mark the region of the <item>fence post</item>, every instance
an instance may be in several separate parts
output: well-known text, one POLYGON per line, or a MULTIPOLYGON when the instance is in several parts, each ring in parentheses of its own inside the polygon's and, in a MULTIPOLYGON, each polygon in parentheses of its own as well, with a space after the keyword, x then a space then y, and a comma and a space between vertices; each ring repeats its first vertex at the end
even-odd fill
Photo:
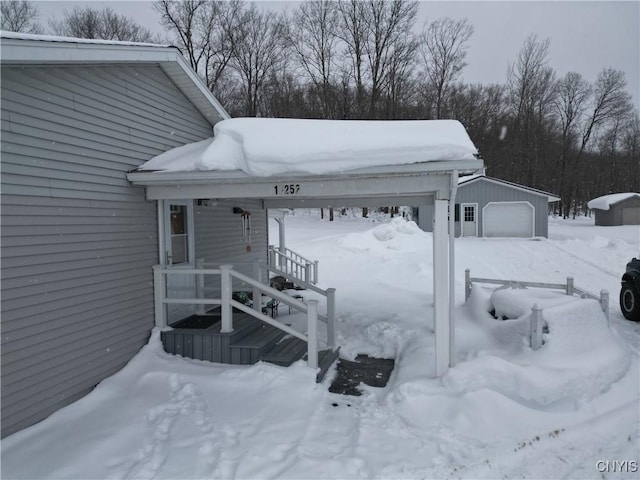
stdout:
MULTIPOLYGON (((252 293, 252 297, 253 309, 258 312, 262 312, 262 293, 259 287, 253 285, 252 293)), ((253 278, 262 284, 262 278, 260 266, 258 261, 253 261, 253 278)))
POLYGON ((468 269, 465 269, 465 302, 469 299, 471 292, 470 270, 470 269, 466 268, 468 269))
POLYGON ((318 311, 318 300, 309 300, 307 303, 307 326, 308 348, 307 358, 308 366, 314 370, 318 368, 318 337, 317 333, 318 311))
MULTIPOLYGON (((196 273, 196 299, 204 299, 204 275, 200 273, 196 273)), ((205 313, 205 304, 196 304, 196 314, 201 315, 205 313)), ((196 270, 204 270, 204 259, 196 259, 196 270)))
POLYGON ((230 303, 232 298, 232 281, 230 273, 233 265, 220 265, 221 277, 221 333, 229 333, 233 331, 232 308, 230 303))
POLYGON ((327 342, 328 346, 332 351, 335 347, 335 298, 336 288, 329 288, 326 290, 327 294, 327 342))
POLYGON ((542 343, 542 325, 543 321, 542 314, 542 309, 539 308, 537 304, 533 304, 532 311, 530 317, 530 343, 532 350, 537 350, 541 347, 542 343))
POLYGON ((570 276, 568 278, 567 276, 566 291, 566 295, 571 296, 574 294, 574 278, 570 276))
POLYGON ((306 283, 310 283, 311 277, 310 275, 311 263, 307 262, 305 262, 305 269, 304 276, 304 280, 306 283))
POLYGON ((606 289, 602 289, 600 293, 600 305, 606 317, 607 321, 607 325, 609 328, 610 324, 609 299, 609 293, 606 289))
POLYGON ((165 290, 164 274, 162 271, 163 265, 153 265, 154 289, 154 299, 155 321, 155 326, 159 328, 163 328, 167 326, 166 309, 164 302, 166 288, 165 290))
POLYGON ((313 284, 317 284, 318 280, 318 265, 319 261, 315 259, 314 263, 314 267, 313 284))

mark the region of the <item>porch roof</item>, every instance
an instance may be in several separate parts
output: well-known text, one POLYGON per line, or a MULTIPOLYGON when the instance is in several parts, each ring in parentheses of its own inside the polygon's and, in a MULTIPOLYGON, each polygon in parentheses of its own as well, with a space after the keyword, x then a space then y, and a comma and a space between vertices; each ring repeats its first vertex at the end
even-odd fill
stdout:
POLYGON ((306 206, 357 206, 397 204, 399 196, 405 205, 419 205, 431 202, 426 197, 448 199, 454 186, 451 180, 453 173, 470 174, 483 170, 483 162, 477 158, 477 151, 462 125, 456 121, 343 121, 245 118, 226 120, 215 125, 215 138, 177 148, 156 157, 127 176, 133 184, 147 187, 147 196, 150 200, 197 198, 263 198, 266 208, 306 206))

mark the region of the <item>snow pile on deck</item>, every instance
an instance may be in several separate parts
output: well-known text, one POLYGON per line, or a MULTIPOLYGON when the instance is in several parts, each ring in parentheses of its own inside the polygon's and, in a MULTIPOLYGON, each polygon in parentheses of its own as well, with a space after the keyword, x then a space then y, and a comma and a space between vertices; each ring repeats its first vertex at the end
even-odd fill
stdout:
POLYGON ((411 164, 420 162, 468 160, 474 159, 477 151, 462 124, 453 120, 400 121, 315 120, 301 119, 234 118, 221 121, 214 126, 214 138, 170 150, 150 160, 139 168, 143 171, 188 171, 241 170, 253 176, 269 176, 287 173, 302 173, 315 174, 334 173, 375 166, 411 164))
POLYGON ((630 198, 636 197, 640 198, 640 193, 628 192, 624 193, 611 194, 603 196, 590 200, 587 204, 588 208, 591 209, 609 210, 612 205, 630 198))

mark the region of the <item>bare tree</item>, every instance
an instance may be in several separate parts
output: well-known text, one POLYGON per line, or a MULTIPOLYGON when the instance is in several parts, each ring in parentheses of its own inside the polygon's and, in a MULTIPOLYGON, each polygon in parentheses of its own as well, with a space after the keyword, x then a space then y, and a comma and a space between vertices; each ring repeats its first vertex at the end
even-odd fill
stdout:
POLYGON ((549 149, 551 145, 549 135, 552 122, 553 103, 555 92, 555 72, 548 64, 550 40, 539 41, 536 35, 531 35, 525 41, 517 56, 514 64, 510 64, 507 73, 507 99, 511 116, 509 142, 513 148, 511 152, 513 160, 509 174, 512 180, 534 185, 539 182, 538 175, 545 170, 545 161, 550 155, 549 149))
POLYGON ((144 28, 125 15, 118 14, 109 7, 100 10, 89 7, 82 8, 77 6, 70 12, 65 12, 63 19, 58 21, 54 20, 50 21, 50 27, 56 34, 70 37, 139 42, 154 42, 158 40, 148 29, 144 28))
POLYGON ((242 84, 244 92, 244 115, 251 116, 257 116, 260 99, 265 82, 283 60, 284 44, 284 25, 282 17, 271 11, 259 11, 253 2, 242 14, 238 25, 228 32, 231 44, 232 54, 230 65, 237 73, 242 84))
POLYGON ((38 8, 31 2, 24 0, 4 0, 0 2, 1 29, 7 31, 37 34, 43 33, 43 29, 37 21, 39 14, 38 8))
POLYGON ((435 95, 436 108, 435 115, 437 119, 442 118, 442 109, 446 94, 451 85, 459 76, 461 71, 466 65, 467 43, 473 32, 473 28, 466 19, 456 21, 449 18, 441 18, 424 27, 420 39, 420 52, 424 65, 426 75, 435 95))
POLYGON ((320 96, 321 114, 322 118, 335 118, 337 112, 333 105, 335 104, 334 92, 336 81, 336 69, 338 41, 337 31, 340 20, 336 2, 332 0, 311 0, 300 4, 299 8, 293 13, 286 37, 289 45, 292 49, 304 73, 313 84, 315 90, 320 96))
POLYGON ((225 82, 220 81, 231 57, 231 47, 229 31, 233 29, 241 13, 242 7, 242 2, 238 0, 232 0, 227 2, 200 0, 186 0, 182 1, 168 0, 159 0, 154 3, 154 9, 160 13, 162 24, 166 30, 173 34, 175 42, 188 60, 193 69, 202 75, 211 90, 219 92, 225 82))
POLYGON ((382 93, 391 75, 400 73, 399 71, 393 72, 393 67, 402 67, 406 70, 406 62, 396 62, 399 56, 408 57, 412 61, 417 44, 412 33, 418 6, 417 1, 405 0, 369 0, 366 4, 366 29, 368 33, 365 49, 370 80, 370 90, 369 113, 370 118, 378 118, 378 103, 382 93))
POLYGON ((345 49, 344 54, 347 59, 349 64, 345 71, 348 75, 342 78, 347 79, 351 78, 355 84, 355 99, 356 117, 360 117, 363 114, 361 108, 364 102, 365 93, 364 76, 364 66, 365 46, 368 36, 368 32, 366 26, 366 13, 365 2, 357 0, 350 0, 337 3, 340 14, 340 24, 338 30, 338 36, 344 43, 345 49))
POLYGON ((567 216, 571 201, 569 187, 571 180, 569 176, 569 158, 578 139, 579 129, 583 119, 591 93, 591 86, 579 73, 569 72, 557 84, 557 94, 554 104, 556 116, 559 123, 560 135, 560 170, 558 174, 558 193, 560 194, 562 203, 561 207, 563 215, 567 216))

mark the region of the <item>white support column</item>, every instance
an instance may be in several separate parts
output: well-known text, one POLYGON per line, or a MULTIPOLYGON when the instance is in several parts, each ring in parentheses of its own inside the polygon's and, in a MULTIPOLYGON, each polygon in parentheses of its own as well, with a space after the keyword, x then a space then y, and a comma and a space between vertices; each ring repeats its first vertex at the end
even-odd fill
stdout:
POLYGON ((336 288, 329 288, 325 291, 327 291, 327 344, 329 348, 333 350, 335 347, 335 298, 336 288))
POLYGON ((451 177, 451 193, 448 208, 449 260, 449 320, 450 328, 449 344, 450 359, 449 366, 454 367, 456 358, 455 351, 455 318, 454 314, 455 302, 455 200, 457 192, 458 180, 458 170, 453 170, 451 177))
POLYGON ((449 254, 447 228, 447 218, 448 200, 435 200, 434 211, 433 250, 434 282, 434 319, 436 356, 435 363, 435 373, 438 378, 447 372, 451 360, 450 347, 449 291, 449 254))
MULTIPOLYGON (((196 276, 196 299, 204 299, 204 275, 199 272, 196 276)), ((206 305, 202 304, 198 304, 196 307, 196 313, 200 315, 204 314, 205 312, 206 305)), ((203 270, 205 262, 202 258, 196 260, 196 270, 203 270)))
POLYGON ((221 333, 229 333, 233 331, 232 308, 230 303, 232 298, 232 289, 230 272, 232 268, 232 265, 220 265, 221 277, 221 333))
MULTIPOLYGON (((260 289, 256 286, 254 286, 252 291, 252 295, 253 309, 258 312, 262 312, 262 293, 260 289)), ((254 279, 258 281, 258 282, 262 284, 262 278, 260 266, 258 261, 253 261, 253 267, 254 279)))
POLYGON ((318 300, 309 300, 307 303, 307 326, 308 348, 307 360, 308 366, 314 370, 318 368, 318 337, 317 333, 318 311, 318 300))
POLYGON ((166 307, 164 303, 165 294, 166 290, 165 285, 165 278, 162 269, 165 267, 162 265, 153 265, 154 289, 154 298, 155 320, 155 326, 159 328, 163 328, 167 326, 166 311, 166 307))

